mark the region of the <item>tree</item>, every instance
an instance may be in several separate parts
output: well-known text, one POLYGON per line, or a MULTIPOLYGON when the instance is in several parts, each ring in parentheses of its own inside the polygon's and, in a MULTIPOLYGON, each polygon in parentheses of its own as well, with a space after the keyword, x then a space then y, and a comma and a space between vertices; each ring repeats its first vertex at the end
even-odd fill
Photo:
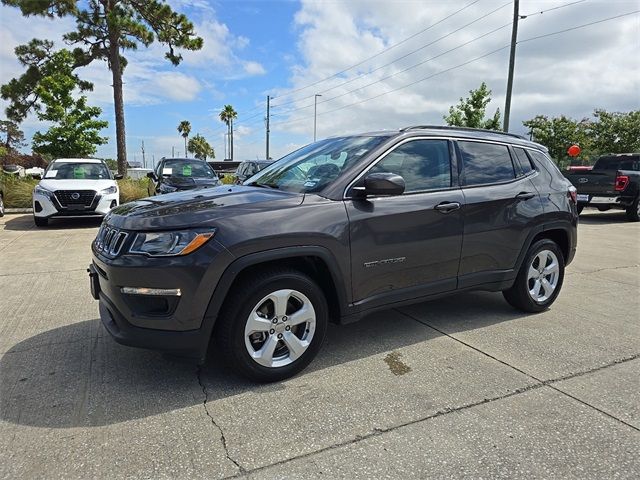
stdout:
POLYGON ((225 105, 219 115, 220 120, 226 124, 228 128, 229 140, 229 144, 230 158, 232 161, 234 157, 233 150, 233 120, 237 118, 237 113, 231 105, 225 105))
POLYGON ((588 127, 588 134, 593 140, 593 148, 600 153, 627 153, 640 151, 640 110, 633 111, 624 113, 620 112, 608 112, 602 109, 596 109, 593 114, 597 121, 591 122, 588 127))
POLYGON ((188 145, 188 151, 194 154, 195 158, 206 161, 207 157, 215 158, 214 150, 206 140, 204 137, 197 133, 194 137, 189 140, 188 145))
POLYGON ((140 45, 147 47, 156 40, 168 47, 165 57, 174 65, 178 65, 183 58, 175 49, 201 50, 203 42, 201 38, 196 36, 193 25, 185 15, 174 12, 172 8, 162 0, 91 0, 87 1, 71 0, 2 0, 3 4, 18 7, 25 16, 37 15, 51 17, 72 17, 75 21, 76 29, 65 34, 63 38, 70 44, 78 46, 73 50, 77 66, 85 66, 96 60, 106 61, 112 75, 116 127, 118 166, 119 173, 124 174, 127 168, 123 92, 123 73, 127 63, 126 59, 121 53, 126 50, 136 50, 140 45))
POLYGON ((107 127, 108 123, 102 120, 97 120, 101 113, 101 108, 88 106, 86 95, 76 99, 73 94, 77 87, 77 81, 72 73, 74 62, 72 53, 67 50, 61 50, 50 55, 49 63, 56 65, 55 69, 48 70, 49 74, 40 78, 35 87, 34 94, 39 100, 39 107, 36 114, 40 121, 53 123, 46 133, 36 132, 33 137, 33 150, 38 153, 55 157, 71 157, 92 155, 96 152, 97 146, 107 143, 107 139, 99 135, 100 130, 107 127))
POLYGON ((483 81, 478 89, 469 91, 470 97, 465 99, 461 98, 457 106, 451 106, 449 110, 449 115, 443 117, 448 125, 475 128, 480 128, 494 130, 501 130, 500 123, 500 110, 497 109, 492 118, 485 119, 486 108, 491 100, 491 91, 483 81))
POLYGON ((592 144, 591 140, 587 134, 587 127, 589 120, 585 118, 579 121, 570 118, 563 115, 549 119, 547 116, 539 115, 531 119, 523 122, 523 125, 529 129, 532 140, 542 144, 548 148, 550 156, 561 166, 568 164, 571 160, 566 151, 571 145, 576 144, 580 146, 582 151, 581 158, 588 158, 592 153, 592 144))
POLYGON ((6 151, 5 154, 17 150, 17 148, 25 145, 24 138, 24 133, 15 122, 8 120, 2 120, 0 123, 0 132, 5 136, 1 143, 6 151))
POLYGON ((177 130, 181 135, 184 139, 185 147, 185 157, 188 157, 187 153, 188 149, 187 140, 191 130, 191 123, 185 120, 181 121, 177 128, 177 130))

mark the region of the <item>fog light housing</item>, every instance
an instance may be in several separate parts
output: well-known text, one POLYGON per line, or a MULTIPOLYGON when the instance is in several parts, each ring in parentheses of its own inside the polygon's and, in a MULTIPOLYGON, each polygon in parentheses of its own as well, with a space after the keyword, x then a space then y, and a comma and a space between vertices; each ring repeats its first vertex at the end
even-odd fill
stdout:
POLYGON ((129 295, 137 295, 160 296, 181 296, 181 289, 162 289, 156 288, 134 287, 121 287, 121 293, 129 295))

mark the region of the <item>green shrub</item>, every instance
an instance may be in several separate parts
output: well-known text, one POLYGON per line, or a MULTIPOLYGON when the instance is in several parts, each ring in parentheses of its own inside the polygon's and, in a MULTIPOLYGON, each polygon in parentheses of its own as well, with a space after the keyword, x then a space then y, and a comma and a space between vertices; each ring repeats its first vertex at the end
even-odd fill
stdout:
POLYGON ((32 193, 39 180, 30 178, 22 178, 11 175, 3 175, 0 181, 2 183, 4 192, 4 203, 7 208, 32 208, 32 193))
POLYGON ((222 184, 235 184, 236 182, 236 176, 232 174, 225 174, 223 178, 221 180, 222 184))
POLYGON ((120 191, 120 203, 125 203, 148 197, 148 185, 149 179, 147 178, 137 179, 125 178, 117 181, 120 191))

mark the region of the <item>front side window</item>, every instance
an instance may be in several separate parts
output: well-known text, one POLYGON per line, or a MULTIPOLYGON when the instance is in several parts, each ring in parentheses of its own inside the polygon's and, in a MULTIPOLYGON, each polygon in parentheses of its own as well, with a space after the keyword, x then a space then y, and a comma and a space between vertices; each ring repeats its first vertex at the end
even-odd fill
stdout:
POLYGON ((67 180, 71 179, 82 180, 94 180, 111 179, 110 173, 105 164, 101 163, 60 162, 54 162, 48 169, 45 174, 45 179, 58 179, 67 180))
POLYGON ((371 169, 368 173, 392 173, 402 176, 405 182, 405 193, 429 190, 449 188, 451 184, 451 165, 449 151, 449 145, 447 140, 414 140, 401 145, 387 155, 371 169))
POLYGON ((362 158, 373 149, 389 138, 385 136, 358 136, 354 137, 329 138, 310 144, 282 158, 259 172, 246 181, 245 185, 279 189, 292 192, 301 193, 319 192, 336 180, 342 173, 346 169, 362 158))
POLYGON ((515 178, 515 173, 508 147, 504 145, 467 141, 459 141, 458 144, 461 153, 464 171, 466 185, 479 185, 497 183, 511 180, 515 178))

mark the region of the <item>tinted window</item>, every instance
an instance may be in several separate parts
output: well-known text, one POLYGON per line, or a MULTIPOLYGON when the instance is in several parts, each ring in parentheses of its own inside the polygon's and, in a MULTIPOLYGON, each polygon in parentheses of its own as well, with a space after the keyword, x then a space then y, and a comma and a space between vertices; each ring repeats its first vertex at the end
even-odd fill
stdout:
POLYGON ((529 154, 536 163, 542 164, 544 168, 546 168, 551 174, 554 170, 557 174, 562 175, 557 165, 550 159, 542 153, 535 150, 529 150, 529 154))
POLYGON ((529 159, 525 150, 520 148, 514 148, 517 160, 518 163, 523 175, 527 175, 529 173, 534 170, 529 159))
POLYGON ((371 169, 369 173, 394 173, 403 177, 406 185, 405 192, 447 188, 451 186, 451 172, 448 140, 415 140, 404 144, 392 151, 371 169))
POLYGON ((602 157, 597 160, 594 166, 593 170, 632 170, 636 171, 640 170, 640 156, 634 156, 628 155, 624 156, 616 156, 602 157))
POLYGON ((466 185, 490 184, 510 180, 515 178, 515 174, 513 164, 507 147, 503 145, 484 143, 462 141, 458 143, 461 152, 464 168, 466 185))

